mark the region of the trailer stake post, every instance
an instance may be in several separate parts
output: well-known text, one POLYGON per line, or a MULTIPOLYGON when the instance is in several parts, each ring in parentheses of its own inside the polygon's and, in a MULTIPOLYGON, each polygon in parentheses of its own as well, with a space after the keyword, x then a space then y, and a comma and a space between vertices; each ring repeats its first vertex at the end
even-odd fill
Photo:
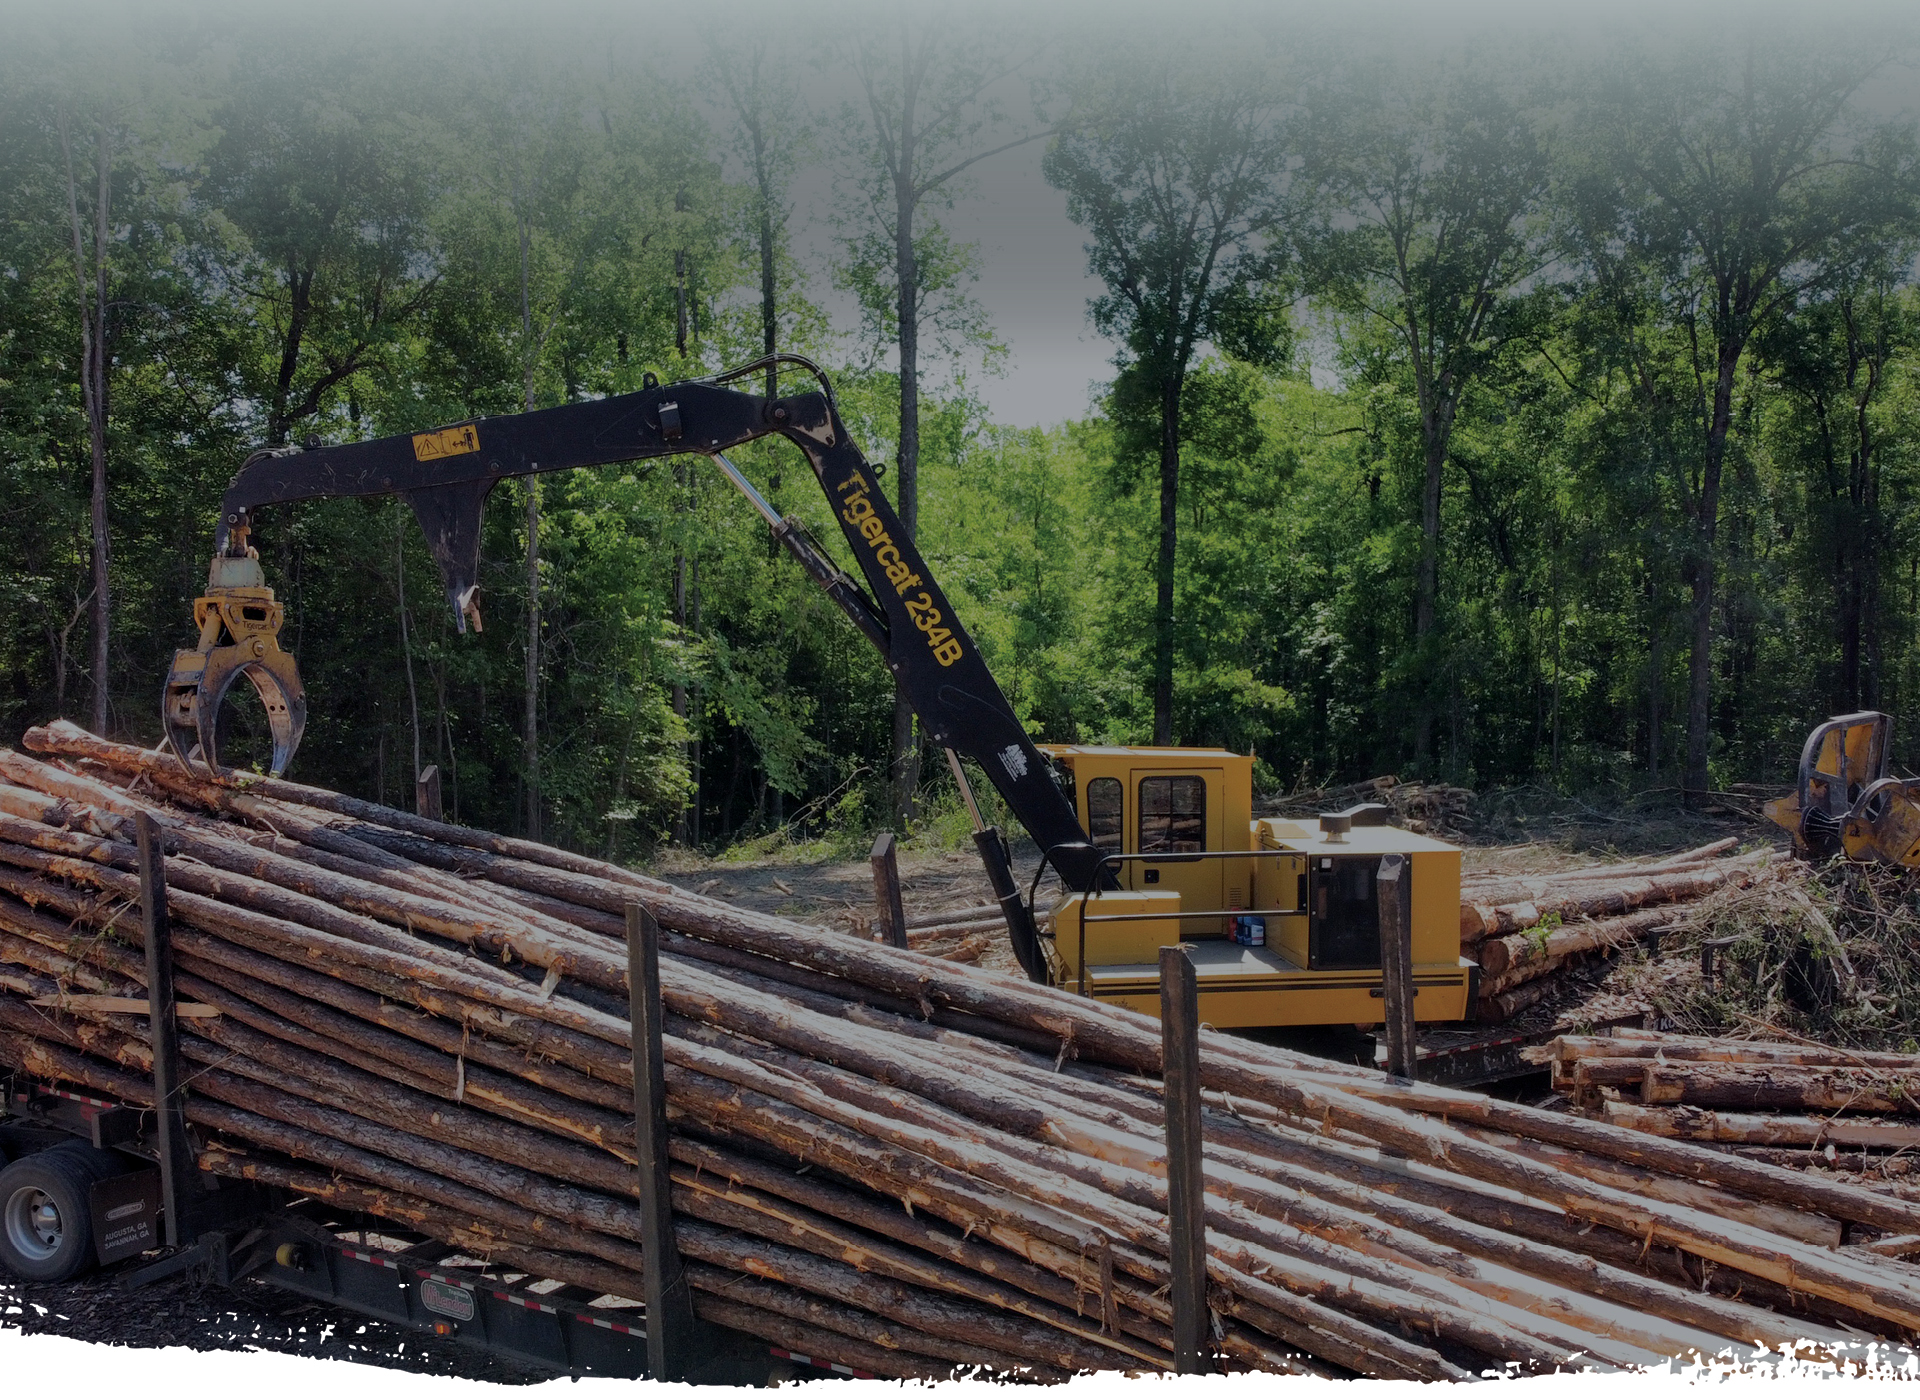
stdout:
POLYGON ((439 822, 443 817, 441 773, 436 764, 430 764, 416 776, 416 815, 439 822))
POLYGON ((136 834, 141 892, 141 914, 145 949, 153 1095, 166 1244, 175 1248, 193 1236, 183 1218, 193 1167, 188 1147, 183 1109, 171 943, 163 852, 157 827, 145 811, 136 814, 136 834))
POLYGON ((698 1331, 673 1226, 663 1047, 663 1013, 659 974, 659 928, 650 911, 636 901, 625 905, 628 945, 638 1181, 642 1239, 648 1367, 653 1380, 682 1381, 698 1366, 698 1331))
POLYGON ((875 839, 870 854, 877 912, 883 942, 893 947, 908 948, 905 918, 897 858, 897 844, 893 831, 882 831, 875 839))
POLYGON ((1207 1286, 1198 1009, 1196 971, 1183 946, 1161 947, 1159 958, 1163 1052, 1163 1091, 1166 1120, 1168 1209, 1175 1368, 1179 1374, 1199 1374, 1211 1370, 1207 1286))
POLYGON ((1411 861, 1398 852, 1382 856, 1377 876, 1377 898, 1383 983, 1382 989, 1388 1075, 1410 1081, 1416 1077, 1417 1051, 1412 958, 1411 861))

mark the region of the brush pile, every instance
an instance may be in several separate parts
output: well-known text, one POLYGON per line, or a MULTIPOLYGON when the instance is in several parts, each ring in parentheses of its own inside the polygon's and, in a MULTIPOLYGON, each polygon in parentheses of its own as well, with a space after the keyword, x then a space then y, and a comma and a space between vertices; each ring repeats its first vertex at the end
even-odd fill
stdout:
MULTIPOLYGON (((571 853, 436 822, 293 783, 237 776, 217 785, 161 757, 59 724, 26 736, 37 757, 0 751, 0 1064, 137 1104, 149 1102, 147 1023, 115 998, 143 999, 132 817, 151 813, 167 853, 179 997, 209 1010, 180 1023, 200 1166, 392 1221, 513 1267, 630 1299, 641 1296, 623 910, 641 901, 660 923, 676 1234, 701 1315, 726 1327, 887 1376, 931 1377, 969 1366, 1051 1380, 1085 1369, 1169 1369, 1171 1345, 1160 1032, 1154 1020, 985 971, 761 915, 571 853)), ((1461 1380, 1490 1369, 1641 1365, 1669 1355, 1818 1336, 1825 1350, 1920 1331, 1920 1269, 1860 1246, 1920 1232, 1919 1204, 1607 1124, 1416 1084, 1203 1030, 1208 1281, 1219 1364, 1236 1369, 1461 1380)))
POLYGON ((1462 880, 1461 951, 1482 968, 1476 1017, 1484 1021, 1504 1021, 1552 994, 1557 973, 1649 938, 1686 919, 1706 896, 1729 885, 1748 883, 1768 852, 1729 857, 1736 839, 1728 838, 1658 862, 1602 866, 1530 876, 1485 875, 1462 880))
POLYGON ((1822 866, 1796 860, 1774 863, 1745 884, 1728 884, 1691 910, 1663 951, 1667 955, 1644 969, 1635 991, 1677 1030, 1693 1035, 1799 1041, 1883 1053, 1910 1054, 1920 1041, 1920 903, 1920 870, 1836 859, 1822 866))
POLYGON ((1337 811, 1362 803, 1381 803, 1391 808, 1395 824, 1415 832, 1437 837, 1473 830, 1475 794, 1468 788, 1433 783, 1403 782, 1390 774, 1339 787, 1302 790, 1256 803, 1256 814, 1310 817, 1325 811, 1337 811))

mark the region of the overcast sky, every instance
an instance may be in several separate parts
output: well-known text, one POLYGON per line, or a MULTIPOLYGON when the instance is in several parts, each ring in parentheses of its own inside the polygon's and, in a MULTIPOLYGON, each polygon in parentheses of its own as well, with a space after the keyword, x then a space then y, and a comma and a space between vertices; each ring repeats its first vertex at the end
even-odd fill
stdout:
MULTIPOLYGON (((956 239, 979 245, 980 278, 971 291, 1010 353, 1001 373, 970 379, 998 422, 1021 426, 1044 426, 1088 415, 1092 385, 1112 375, 1114 347, 1087 323, 1086 305, 1101 285, 1088 275, 1083 232, 1067 218, 1064 195, 1048 186, 1039 169, 1044 144, 1036 142, 990 158, 973 171, 972 192, 942 219, 956 239)), ((852 332, 859 316, 850 298, 834 291, 821 265, 831 253, 824 218, 818 216, 799 232, 811 250, 807 260, 820 270, 811 289, 816 299, 825 302, 838 328, 852 332)))
MULTIPOLYGON (((1069 52, 1088 35, 1170 43, 1196 38, 1244 50, 1279 39, 1283 50, 1308 52, 1318 41, 1392 49, 1417 61, 1464 54, 1509 53, 1518 64, 1547 48, 1559 56, 1629 35, 1653 51, 1702 39, 1733 48, 1795 34, 1870 48, 1914 37, 1917 7, 1888 0, 1752 4, 1699 0, 1621 0, 1584 4, 1532 0, 1347 0, 1340 4, 1236 0, 971 0, 943 5, 927 0, 859 4, 843 0, 724 0, 699 6, 648 0, 75 0, 0 0, 0 23, 9 15, 101 32, 196 30, 213 43, 232 33, 243 45, 275 30, 262 16, 283 15, 287 43, 306 31, 419 50, 425 62, 450 38, 503 30, 554 56, 590 62, 617 54, 692 90, 718 131, 730 120, 722 95, 699 87, 705 25, 734 40, 764 32, 792 73, 830 140, 844 102, 861 97, 840 36, 889 20, 906 5, 918 25, 931 22, 1048 37, 1050 54, 1069 52)), ((1092 388, 1112 375, 1114 347, 1089 326, 1085 308, 1099 286, 1087 275, 1083 232, 1067 219, 1064 199, 1040 175, 1044 141, 1035 141, 986 160, 969 172, 960 202, 942 218, 957 240, 977 244, 981 277, 971 290, 1009 354, 1003 374, 970 380, 999 422, 1048 426, 1089 412, 1092 388)), ((810 273, 809 293, 850 336, 859 321, 851 300, 833 289, 828 267, 836 253, 832 181, 823 167, 796 173, 792 242, 810 273)), ((1870 105, 1884 112, 1916 106, 1911 63, 1893 63, 1868 92, 1870 105)), ((1023 83, 1005 91, 1009 133, 1030 117, 1023 83)), ((928 364, 937 383, 945 367, 928 364)))
MULTIPOLYGON (((1619 0, 1604 5, 1532 0, 1429 0, 1352 0, 1339 4, 1244 4, 1236 0, 1090 4, 1037 0, 1022 10, 1070 46, 1078 24, 1102 34, 1244 35, 1247 46, 1262 43, 1266 34, 1298 35, 1303 45, 1328 40, 1394 49, 1415 60, 1505 48, 1522 62, 1543 48, 1576 53, 1630 35, 1654 50, 1707 39, 1734 45, 1796 32, 1871 45, 1871 34, 1914 36, 1914 11, 1879 0, 1837 5, 1704 3, 1698 0, 1619 0)), ((955 238, 978 245, 980 278, 971 290, 1010 353, 1001 374, 970 379, 997 421, 1018 426, 1043 426, 1086 415, 1113 366, 1115 345, 1090 327, 1086 305, 1101 287, 1087 272, 1084 231, 1067 219, 1064 195, 1047 185, 1040 168, 1046 143, 1037 141, 991 158, 968 172, 965 196, 942 219, 955 238)), ((796 250, 815 273, 810 293, 827 306, 837 328, 852 332, 858 311, 830 285, 826 265, 835 252, 828 201, 818 197, 797 206, 793 234, 796 250)), ((829 120, 841 98, 858 98, 850 70, 837 71, 829 62, 806 65, 805 95, 829 120)), ((1883 111, 1915 108, 1914 67, 1895 62, 1867 94, 1868 105, 1883 111)), ((963 4, 946 8, 957 23, 979 19, 963 4)), ((1024 116, 1022 95, 1009 90, 1006 105, 1024 116)), ((851 12, 828 6, 813 12, 824 20, 851 12)), ((930 15, 937 7, 923 2, 914 9, 930 15)), ((826 180, 805 182, 825 192, 826 180)))

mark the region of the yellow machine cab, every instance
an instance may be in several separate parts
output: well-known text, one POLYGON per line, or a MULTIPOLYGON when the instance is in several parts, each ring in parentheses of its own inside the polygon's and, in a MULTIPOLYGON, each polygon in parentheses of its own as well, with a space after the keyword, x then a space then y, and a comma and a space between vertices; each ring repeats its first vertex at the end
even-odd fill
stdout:
POLYGON ((1201 1020, 1220 1028, 1377 1023, 1383 1010, 1377 876, 1382 856, 1397 852, 1409 860, 1415 1014, 1419 1021, 1458 1021, 1468 1014, 1473 966, 1459 955, 1460 849, 1390 825, 1388 809, 1374 805, 1306 821, 1252 817, 1252 757, 1221 749, 1044 745, 1092 842, 1103 850, 1117 888, 1065 895, 1052 909, 1052 972, 1059 986, 1155 1016, 1159 1010, 1158 947, 1184 941, 1197 970, 1201 1020))

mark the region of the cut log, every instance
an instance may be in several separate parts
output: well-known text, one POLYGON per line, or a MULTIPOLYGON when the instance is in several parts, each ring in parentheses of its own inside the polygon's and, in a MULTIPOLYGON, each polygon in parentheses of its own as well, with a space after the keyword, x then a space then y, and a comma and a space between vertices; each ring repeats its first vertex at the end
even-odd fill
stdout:
POLYGON ((914 931, 969 923, 1004 926, 1004 919, 998 905, 989 903, 910 916, 904 922, 908 931, 914 931))
POLYGON ((1588 1057, 1662 1059, 1671 1062, 1719 1062, 1754 1065, 1767 1064, 1884 1070, 1896 1075, 1920 1077, 1920 1056, 1879 1052, 1858 1051, 1818 1045, 1679 1036, 1621 1028, 1605 1036, 1562 1036, 1529 1056, 1537 1063, 1588 1057))
MULTIPOLYGON (((95 1012, 144 1016, 150 1014, 148 999, 106 995, 56 995, 31 999, 28 1004, 79 1013, 95 1012)), ((175 1014, 183 1018, 200 1019, 218 1017, 222 1012, 215 1006, 192 1002, 175 1003, 175 1014)))
POLYGON ((1655 1107, 1609 1100, 1602 1105, 1606 1122, 1661 1136, 1696 1141, 1784 1147, 1815 1147, 1831 1143, 1837 1147, 1896 1151, 1920 1147, 1920 1124, 1792 1115, 1719 1112, 1687 1106, 1655 1107))
POLYGON ((1675 907, 1663 907, 1620 917, 1565 924, 1548 932, 1535 931, 1482 941, 1477 957, 1486 980, 1505 983, 1495 989, 1483 984, 1485 995, 1525 980, 1515 975, 1531 967, 1559 965, 1569 954, 1628 946, 1676 917, 1675 907))
POLYGON ((1047 1382, 1064 1381, 1070 1373, 1050 1366, 1017 1360, 999 1348, 967 1345, 908 1326, 890 1314, 848 1306, 816 1291, 780 1286, 794 1281, 782 1275, 773 1284, 734 1268, 715 1268, 696 1261, 684 1266, 688 1283, 701 1293, 734 1304, 744 1304, 847 1338, 900 1354, 908 1364, 936 1368, 939 1361, 950 1363, 947 1370, 981 1367, 990 1374, 1021 1375, 1047 1382))
POLYGON ((1654 870, 1666 869, 1716 857, 1733 850, 1739 843, 1739 837, 1725 837, 1660 861, 1653 862, 1648 868, 1654 870))
POLYGON ((1641 1100, 1649 1104, 1686 1103, 1700 1108, 1761 1109, 1811 1109, 1886 1114, 1920 1114, 1920 1080, 1902 1078, 1882 1072, 1809 1066, 1684 1063, 1667 1064, 1655 1061, 1629 1061, 1642 1067, 1641 1100))
POLYGON ((1553 984, 1544 978, 1537 978, 1493 995, 1482 995, 1476 999, 1474 1010, 1475 1019, 1482 1022, 1499 1023, 1510 1019, 1521 1011, 1545 999, 1554 989, 1553 984))
POLYGON ((1704 867, 1698 870, 1652 873, 1592 890, 1580 883, 1555 892, 1499 904, 1475 903, 1485 937, 1502 937, 1528 929, 1551 915, 1567 920, 1601 918, 1620 915, 1643 907, 1679 904, 1695 900, 1732 881, 1749 879, 1752 869, 1745 864, 1726 867, 1704 867))

